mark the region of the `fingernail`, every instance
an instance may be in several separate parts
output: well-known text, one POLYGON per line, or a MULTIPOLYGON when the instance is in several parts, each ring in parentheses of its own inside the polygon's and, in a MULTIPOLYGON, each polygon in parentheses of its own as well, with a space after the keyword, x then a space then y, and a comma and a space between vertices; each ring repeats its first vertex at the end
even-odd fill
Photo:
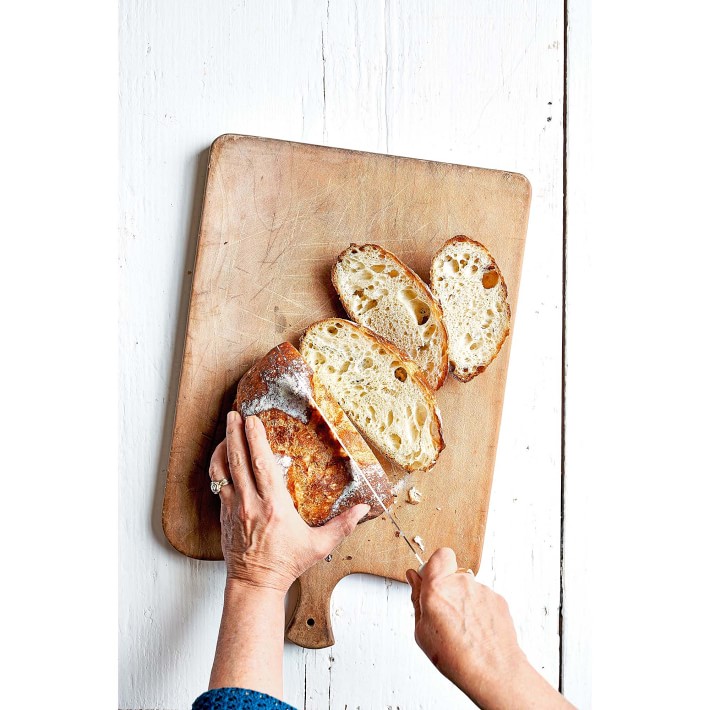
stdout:
POLYGON ((370 511, 372 507, 368 504, 360 504, 356 507, 359 508, 358 513, 358 518, 361 519, 365 517, 370 511))
POLYGON ((237 412, 233 411, 229 411, 227 415, 227 423, 230 424, 235 423, 236 421, 237 412))
POLYGON ((251 415, 246 418, 246 428, 251 430, 255 427, 257 417, 255 415, 251 415))

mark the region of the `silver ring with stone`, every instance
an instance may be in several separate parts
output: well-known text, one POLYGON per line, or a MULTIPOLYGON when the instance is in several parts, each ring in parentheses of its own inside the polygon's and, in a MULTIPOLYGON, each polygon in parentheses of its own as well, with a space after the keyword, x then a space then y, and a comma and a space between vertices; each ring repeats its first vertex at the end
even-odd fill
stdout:
POLYGON ((210 490, 215 494, 219 494, 222 488, 223 487, 232 483, 230 479, 223 479, 216 481, 212 481, 210 485, 210 490))

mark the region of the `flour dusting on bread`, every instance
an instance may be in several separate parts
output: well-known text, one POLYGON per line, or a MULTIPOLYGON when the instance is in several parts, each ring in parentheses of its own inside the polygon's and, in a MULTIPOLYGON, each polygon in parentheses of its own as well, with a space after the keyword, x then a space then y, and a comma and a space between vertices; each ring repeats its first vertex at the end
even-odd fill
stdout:
MULTIPOLYGON (((313 372, 301 358, 292 360, 285 366, 279 366, 275 360, 270 361, 261 372, 261 379, 266 388, 263 393, 242 405, 241 415, 245 417, 258 414, 271 409, 277 409, 297 419, 305 424, 309 418, 309 402, 313 396, 313 391, 311 381, 313 372)), ((285 345, 278 345, 275 350, 282 350, 285 345)))

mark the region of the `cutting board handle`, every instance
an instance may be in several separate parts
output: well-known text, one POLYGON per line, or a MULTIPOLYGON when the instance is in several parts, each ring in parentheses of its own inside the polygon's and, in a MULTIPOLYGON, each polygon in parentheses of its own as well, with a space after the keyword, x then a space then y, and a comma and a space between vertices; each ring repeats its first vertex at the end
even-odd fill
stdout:
POLYGON ((320 564, 307 571, 299 578, 298 583, 300 591, 293 614, 287 626, 286 633, 287 639, 302 647, 315 649, 333 646, 335 642, 332 629, 330 614, 330 601, 335 582, 324 574, 320 564))

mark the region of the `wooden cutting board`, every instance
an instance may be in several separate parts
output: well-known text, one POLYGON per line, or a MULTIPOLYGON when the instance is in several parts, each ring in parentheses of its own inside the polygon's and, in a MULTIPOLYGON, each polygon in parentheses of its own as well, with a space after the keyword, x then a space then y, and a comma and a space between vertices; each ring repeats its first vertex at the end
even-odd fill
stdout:
MULTIPOLYGON (((375 242, 391 250, 427 281, 431 257, 447 238, 463 233, 483 242, 494 255, 506 280, 513 317, 516 307, 530 201, 530 183, 520 174, 237 135, 223 135, 211 147, 163 511, 163 527, 170 544, 188 556, 210 560, 221 559, 219 501, 210 491, 207 469, 212 450, 224 436, 224 422, 241 375, 275 344, 288 340, 297 346, 300 333, 313 321, 343 313, 330 281, 330 269, 337 254, 351 243, 375 242)), ((511 342, 509 336, 493 365, 467 385, 450 377, 437 393, 447 445, 434 469, 399 483, 403 490, 393 511, 405 533, 422 537, 427 554, 443 545, 455 549, 461 567, 479 570, 511 342), (424 494, 419 506, 406 502, 406 490, 413 484, 424 494)), ((347 574, 363 572, 405 581, 405 571, 417 562, 385 516, 361 525, 331 556, 300 577, 300 597, 287 631, 288 638, 304 647, 319 648, 334 644, 329 612, 330 595, 337 582, 347 574)), ((397 482, 403 475, 387 465, 388 474, 397 482)))

